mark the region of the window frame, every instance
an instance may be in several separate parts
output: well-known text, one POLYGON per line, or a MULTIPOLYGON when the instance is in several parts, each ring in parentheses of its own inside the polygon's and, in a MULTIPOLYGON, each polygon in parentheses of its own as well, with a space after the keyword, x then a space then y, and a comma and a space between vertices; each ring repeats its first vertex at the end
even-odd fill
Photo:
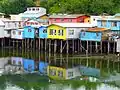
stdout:
POLYGON ((70 35, 74 35, 74 29, 70 29, 68 34, 70 35))

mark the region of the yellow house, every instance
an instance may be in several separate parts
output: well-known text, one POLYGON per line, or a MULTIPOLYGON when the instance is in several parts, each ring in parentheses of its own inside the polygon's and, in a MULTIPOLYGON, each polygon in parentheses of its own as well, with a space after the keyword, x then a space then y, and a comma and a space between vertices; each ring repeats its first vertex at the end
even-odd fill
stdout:
POLYGON ((78 76, 81 76, 79 69, 79 67, 68 68, 64 68, 55 66, 48 66, 47 69, 47 73, 49 77, 55 80, 66 80, 74 78, 78 76))
POLYGON ((47 32, 48 30, 47 35, 48 33, 48 38, 53 39, 64 39, 65 41, 66 37, 66 28, 63 27, 58 25, 53 24, 49 26, 48 27, 47 32))
POLYGON ((52 24, 48 26, 47 31, 48 39, 64 39, 62 40, 71 39, 78 39, 79 37, 79 33, 80 35, 81 30, 86 30, 88 28, 92 27, 92 25, 88 23, 54 23, 56 24, 52 24))

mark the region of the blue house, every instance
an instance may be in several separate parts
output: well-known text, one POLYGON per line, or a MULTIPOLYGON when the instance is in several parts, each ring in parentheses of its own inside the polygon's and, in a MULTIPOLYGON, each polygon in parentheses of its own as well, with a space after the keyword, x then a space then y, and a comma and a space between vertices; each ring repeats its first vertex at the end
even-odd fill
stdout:
POLYGON ((41 61, 39 63, 39 72, 42 74, 47 74, 47 71, 48 63, 41 61))
POLYGON ((103 40, 103 36, 106 37, 108 36, 105 36, 105 31, 109 29, 103 28, 89 28, 88 31, 81 31, 80 34, 80 39, 83 41, 96 41, 101 42, 99 41, 103 40))
POLYGON ((80 66, 80 71, 81 75, 88 76, 96 77, 100 77, 100 70, 95 68, 88 67, 82 66, 80 66))
POLYGON ((97 21, 97 26, 101 28, 106 28, 110 29, 113 33, 118 34, 120 34, 120 14, 117 14, 112 17, 102 19, 102 18, 97 21))
POLYGON ((24 29, 23 34, 23 38, 34 38, 35 36, 35 28, 30 26, 25 26, 24 29))
POLYGON ((34 60, 30 59, 23 59, 23 64, 24 70, 28 71, 29 72, 33 72, 35 69, 35 64, 34 60))
POLYGON ((42 38, 43 39, 48 37, 47 32, 47 27, 46 26, 42 26, 40 27, 39 28, 39 38, 42 38))

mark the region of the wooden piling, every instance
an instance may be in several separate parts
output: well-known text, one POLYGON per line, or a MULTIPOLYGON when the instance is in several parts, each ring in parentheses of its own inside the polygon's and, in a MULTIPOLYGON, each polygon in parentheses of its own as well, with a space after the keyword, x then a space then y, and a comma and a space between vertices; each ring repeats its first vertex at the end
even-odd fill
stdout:
POLYGON ((54 53, 56 53, 57 47, 57 40, 54 40, 54 53))
POLYGON ((51 53, 51 40, 49 38, 49 53, 51 53))
POLYGON ((60 48, 60 53, 62 53, 62 48, 63 50, 62 45, 62 39, 60 45, 61 45, 60 48))
POLYGON ((72 53, 74 53, 74 39, 72 39, 72 53))
POLYGON ((66 47, 67 51, 67 55, 69 52, 69 44, 68 40, 66 40, 67 48, 66 47))
POLYGON ((108 55, 110 51, 110 44, 108 40, 108 53, 107 51, 108 55))
POLYGON ((102 50, 102 40, 100 43, 101 55, 103 51, 102 50))
POLYGON ((41 45, 40 41, 40 37, 39 40, 39 50, 41 50, 40 47, 41 47, 40 43, 41 45))
POLYGON ((78 38, 78 54, 80 51, 80 40, 78 38))
POLYGON ((98 52, 98 44, 99 43, 95 42, 95 46, 96 50, 95 50, 97 54, 98 52))

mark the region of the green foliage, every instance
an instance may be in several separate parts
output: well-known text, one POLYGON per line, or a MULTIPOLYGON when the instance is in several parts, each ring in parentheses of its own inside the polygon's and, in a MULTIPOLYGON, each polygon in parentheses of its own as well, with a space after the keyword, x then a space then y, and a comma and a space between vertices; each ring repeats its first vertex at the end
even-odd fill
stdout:
POLYGON ((45 0, 41 1, 41 6, 42 6, 46 8, 47 8, 49 13, 77 13, 92 14, 96 14, 96 15, 104 13, 113 14, 120 12, 120 7, 119 3, 120 5, 120 0, 45 0))
MULTIPOLYGON (((119 13, 120 13, 120 0, 39 0, 41 1, 40 4, 41 7, 45 7, 47 10, 47 12, 51 14, 52 13, 74 13, 78 14, 76 13, 91 14, 98 15, 104 13, 112 14, 119 13)), ((8 14, 17 14, 25 11, 27 7, 31 6, 35 6, 34 2, 36 1, 34 0, 0 0, 0 12, 2 12, 8 14)))

